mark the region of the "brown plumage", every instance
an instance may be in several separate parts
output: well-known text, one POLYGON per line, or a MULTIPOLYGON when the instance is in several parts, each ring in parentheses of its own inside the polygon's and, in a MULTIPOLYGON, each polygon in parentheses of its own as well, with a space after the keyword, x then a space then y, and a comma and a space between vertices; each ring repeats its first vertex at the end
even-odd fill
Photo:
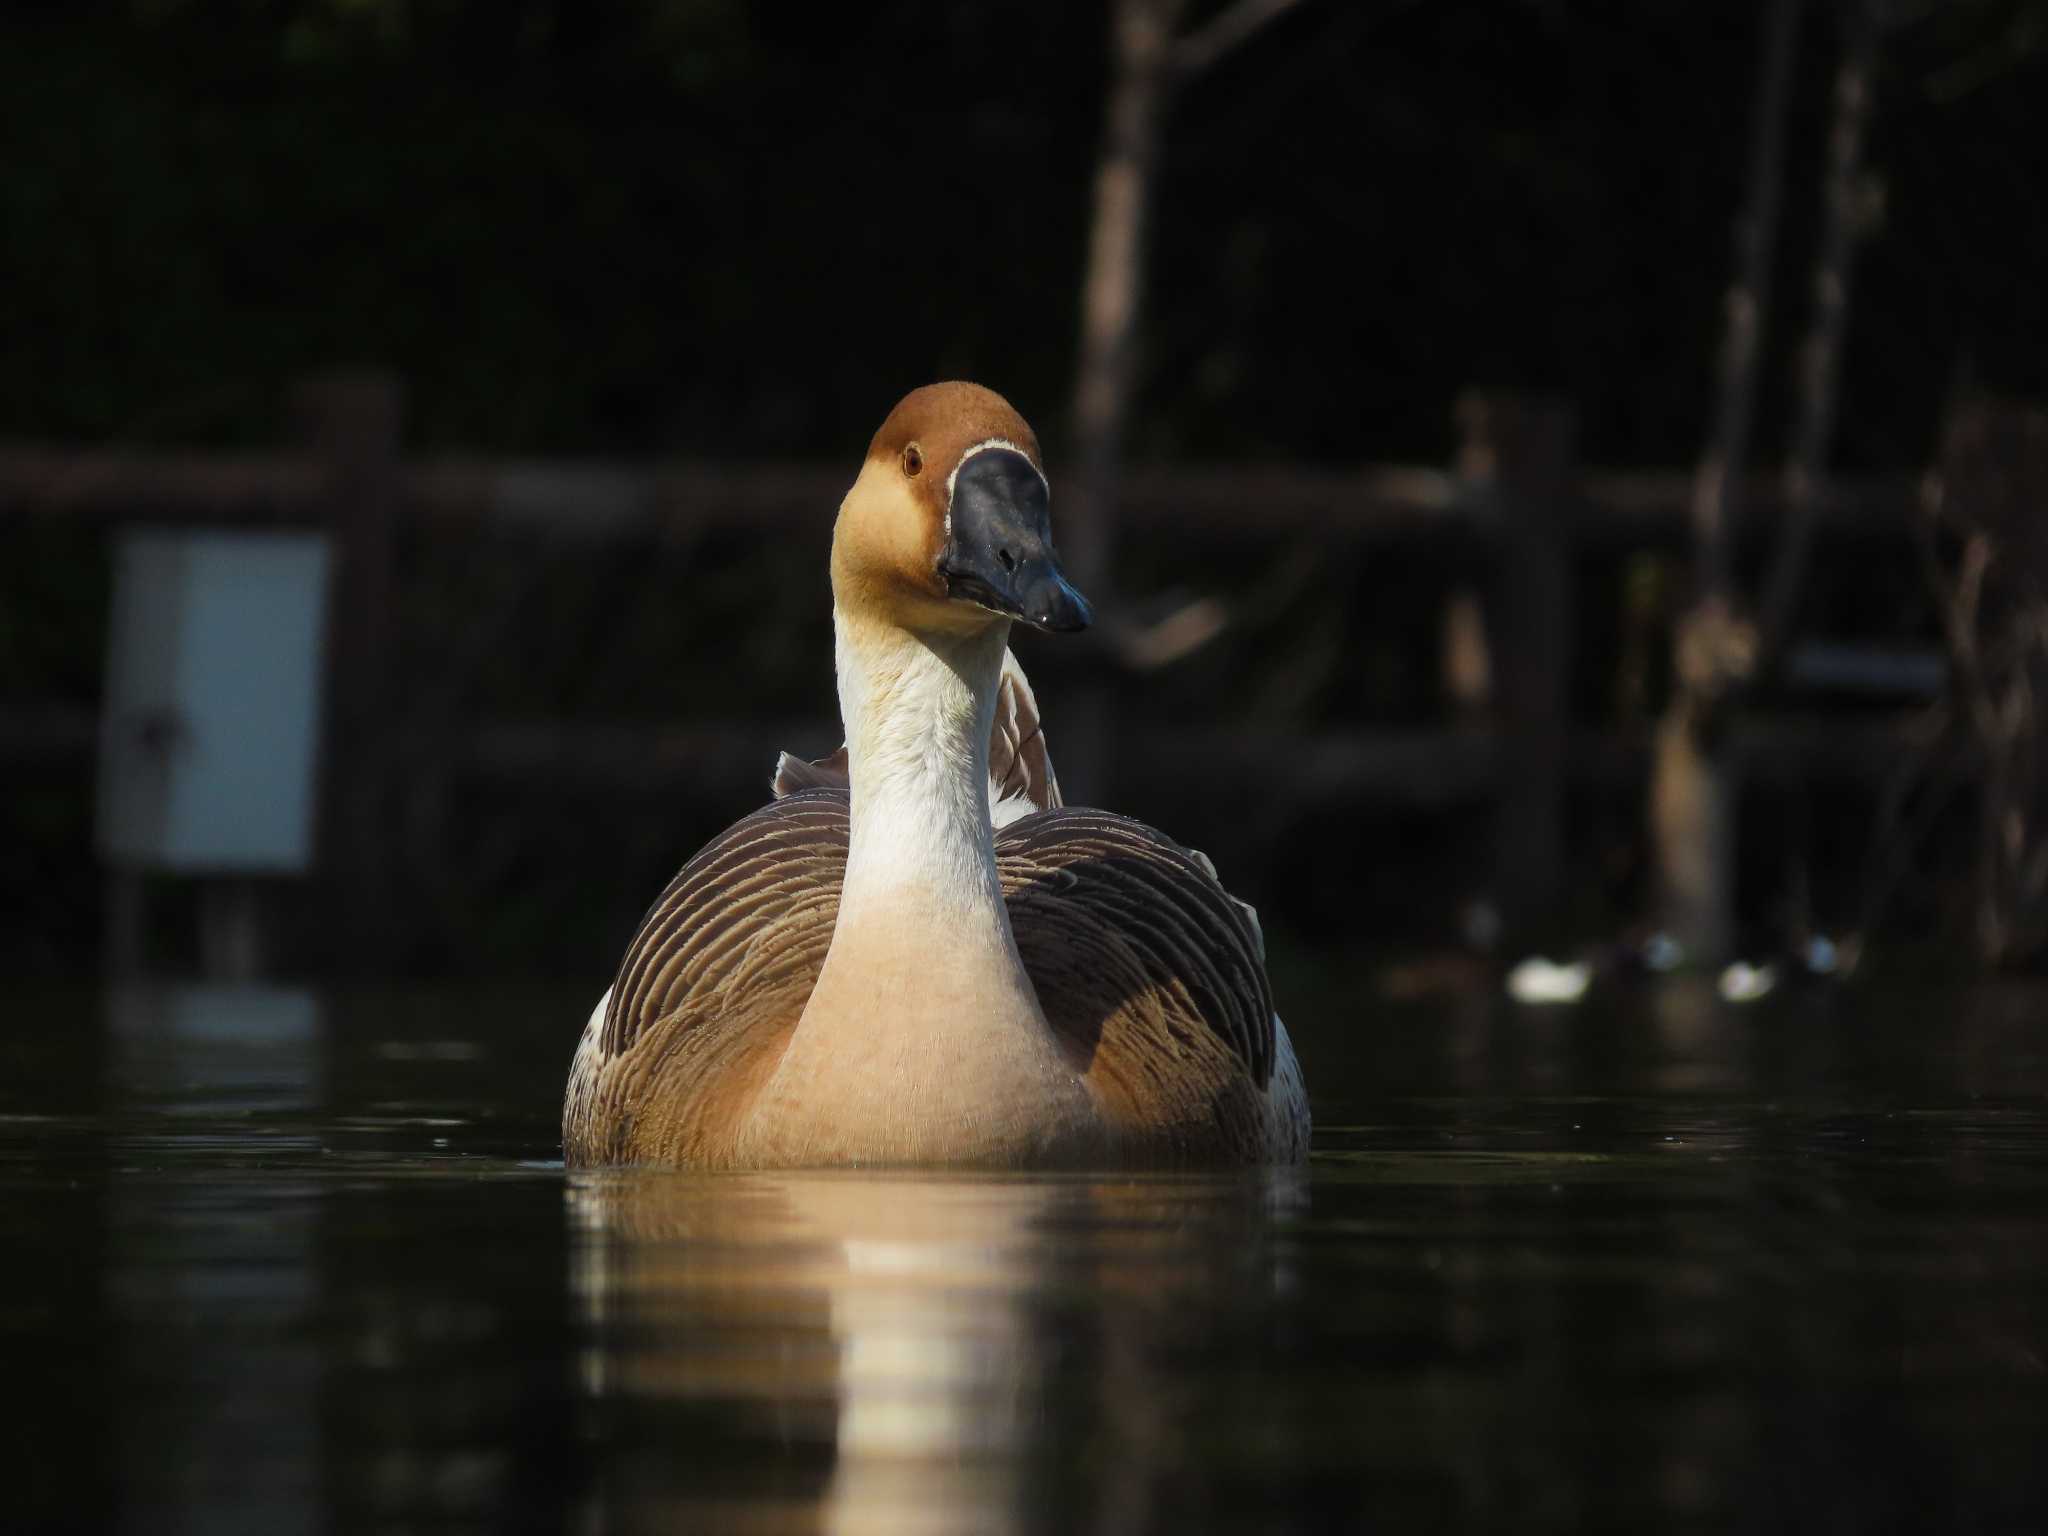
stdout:
POLYGON ((845 748, 815 763, 783 756, 773 777, 777 799, 729 828, 690 860, 644 919, 576 1054, 564 1107, 565 1155, 574 1164, 651 1163, 704 1167, 895 1163, 1046 1167, 1291 1162, 1306 1154, 1308 1112, 1298 1067, 1269 993, 1256 917, 1221 887, 1207 859, 1133 819, 1063 806, 1033 692, 1005 646, 1012 616, 1067 630, 1088 621, 1051 551, 1036 438, 1005 401, 973 385, 915 391, 885 421, 835 527, 832 567, 845 748))
MULTIPOLYGON (((1195 854, 1135 820, 1084 809, 1058 809, 1022 818, 996 834, 997 862, 1020 954, 1048 1019, 1099 1095, 1114 1126, 1117 1162, 1188 1164, 1243 1161, 1266 1140, 1264 1099, 1275 1069, 1275 1017, 1255 927, 1195 854)), ((838 789, 809 789, 772 802, 728 829, 688 863, 641 922, 602 1016, 601 1051, 614 1070, 584 1076, 566 1108, 565 1137, 571 1162, 733 1166, 740 1115, 810 996, 836 921, 848 843, 848 794, 838 789)), ((1306 1148, 1285 1145, 1272 1160, 1293 1161, 1306 1148)))

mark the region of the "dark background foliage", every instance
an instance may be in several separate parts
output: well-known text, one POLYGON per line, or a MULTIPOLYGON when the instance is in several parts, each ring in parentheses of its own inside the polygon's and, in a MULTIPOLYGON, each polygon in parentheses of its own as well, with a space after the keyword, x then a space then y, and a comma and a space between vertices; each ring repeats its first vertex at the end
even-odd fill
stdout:
MULTIPOLYGON (((13 435, 268 440, 277 384, 309 365, 374 362, 408 379, 415 440, 500 448, 841 457, 903 386, 961 373, 994 382, 1055 430, 1068 389, 1089 178, 1105 81, 1103 7, 1070 1, 778 8, 708 0, 100 2, 11 5, 1 26, 0 424, 13 435)), ((1429 458, 1448 443, 1447 402, 1470 382, 1556 389, 1581 404, 1590 459, 1681 463, 1698 449, 1755 71, 1756 8, 1674 3, 1308 3, 1192 85, 1169 126, 1141 392, 1140 450, 1161 454, 1429 458)), ((1871 159, 1886 184, 1887 225, 1860 272, 1842 450, 1850 464, 1915 464, 1958 367, 2008 392, 2041 393, 2048 362, 2039 261, 2048 244, 2042 148, 2048 64, 2039 5, 1979 0, 1908 15, 1888 42, 1871 159)), ((1796 322, 1833 38, 1822 6, 1803 49, 1780 316, 1796 322)))
MULTIPOLYGON (((709 0, 82 0, 9 5, 0 19, 0 438, 80 445, 274 447, 285 439, 285 387, 310 370, 375 367, 405 381, 407 450, 850 463, 890 401, 931 377, 975 376, 1015 399, 1046 437, 1058 487, 1075 363, 1079 284, 1108 70, 1105 6, 1061 0, 787 7, 709 0)), ((1305 0, 1182 92, 1166 127, 1131 447, 1133 459, 1445 463, 1454 443, 1452 404, 1467 386, 1556 392, 1577 405, 1583 463, 1684 469, 1703 443, 1756 83, 1759 6, 1616 0, 1305 0)), ((2048 397, 2048 6, 2036 0, 1890 6, 1866 162, 1882 186, 1884 221, 1858 254, 1835 463, 1854 472, 1914 473, 1927 464, 1946 404, 1966 386, 2048 397)), ((405 645, 434 659, 477 645, 479 611, 518 611, 521 636, 473 676, 472 714, 658 719, 678 710, 828 713, 822 572, 744 541, 658 555, 411 549, 405 645), (763 620, 736 649, 717 626, 746 613, 763 620), (537 558, 557 579, 528 591, 537 558)), ((1281 593, 1293 629, 1256 630, 1135 692, 1136 715, 1302 725, 1411 721, 1430 712, 1441 573, 1367 561, 1287 573, 1164 540, 1125 554, 1126 596, 1218 585, 1281 593)), ((689 845, 738 810, 730 785, 695 783, 659 804, 458 794, 445 811, 446 856, 480 881, 419 928, 421 965, 594 964, 689 845)), ((94 704, 105 628, 105 549, 53 525, 10 526, 0 578, 0 695, 94 704)), ((1234 818, 1213 840, 1267 838, 1304 898, 1291 920, 1312 939, 1359 868, 1378 932, 1443 935, 1460 890, 1419 906, 1409 871, 1471 852, 1484 831, 1448 812, 1287 827, 1234 818)), ((37 920, 12 929, 14 964, 60 968, 91 955, 98 922, 89 783, 45 772, 9 784, 1 890, 37 920)), ((1814 241, 1839 16, 1812 4, 1801 41, 1758 443, 1760 467, 1780 458, 1814 241)), ((1668 552, 1582 571, 1575 712, 1644 719, 1664 664, 1641 643, 1684 579, 1668 552)), ((1859 571, 1854 548, 1818 563, 1812 600, 1850 623, 1930 630, 1911 568, 1859 571)), ((1574 810, 1592 886, 1640 895, 1639 805, 1601 800, 1574 810)), ((1854 868, 1867 815, 1812 833, 1819 861, 1854 868)), ((1162 784, 1138 810, 1201 816, 1199 786, 1162 784)), ((1771 839, 1797 808, 1755 817, 1745 837, 1771 839)))

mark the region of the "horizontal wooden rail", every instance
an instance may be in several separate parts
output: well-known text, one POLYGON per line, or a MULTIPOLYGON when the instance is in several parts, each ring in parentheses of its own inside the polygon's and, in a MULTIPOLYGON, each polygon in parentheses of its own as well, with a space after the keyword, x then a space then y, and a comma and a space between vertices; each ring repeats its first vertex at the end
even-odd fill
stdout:
POLYGON ((81 519, 134 518, 171 524, 222 519, 232 521, 309 521, 324 477, 318 461, 298 456, 268 455, 131 454, 120 452, 69 451, 0 443, 0 515, 64 516, 81 519))
MULTIPOLYGON (((658 789, 698 779, 758 778, 765 785, 779 751, 825 754, 840 740, 836 719, 793 717, 765 723, 536 720, 483 722, 437 734, 428 752, 481 779, 576 788, 658 789)), ((1309 797, 1388 796, 1409 803, 1450 803, 1489 793, 1507 764, 1498 732, 1479 726, 1237 731, 1172 729, 1134 724, 1120 738, 1131 762, 1176 762, 1217 783, 1281 785, 1309 797)), ((1746 715, 1731 725, 1733 752, 1746 773, 1768 780, 1802 777, 1844 781, 1881 777, 1923 739, 1925 714, 1913 708, 1845 715, 1785 712, 1746 715)), ((0 709, 0 763, 73 765, 96 750, 99 722, 90 708, 0 709)), ((1569 777, 1581 783, 1622 785, 1642 777, 1650 749, 1649 727, 1575 729, 1568 738, 1569 777)))
MULTIPOLYGON (((1502 774, 1513 771, 1501 733, 1478 725, 1359 727, 1345 729, 1193 730, 1132 723, 1118 737, 1128 763, 1171 762, 1209 783, 1281 787, 1311 799, 1386 798, 1406 804, 1453 803, 1489 794, 1502 774)), ((452 732, 444 741, 447 757, 480 778, 565 787, 657 788, 707 779, 758 778, 765 786, 779 751, 824 754, 838 744, 841 729, 835 719, 794 717, 771 722, 701 722, 680 727, 640 721, 531 720, 487 722, 452 732)), ((1925 715, 1911 708, 1852 715, 1776 712, 1746 716, 1732 727, 1732 749, 1745 770, 1767 780, 1809 776, 1840 781, 1881 777, 1919 740, 1925 715)), ((1651 747, 1650 726, 1578 729, 1569 734, 1566 762, 1575 781, 1619 785, 1642 777, 1651 747)))
MULTIPOLYGON (((529 531, 578 540, 631 539, 694 530, 826 526, 851 480, 845 469, 786 463, 656 464, 447 456, 412 460, 399 466, 399 499, 410 514, 435 525, 529 531)), ((1300 533, 1371 539, 1482 529, 1506 509, 1450 472, 1417 466, 1369 465, 1348 469, 1270 463, 1133 468, 1125 477, 1119 523, 1126 533, 1176 532, 1214 538, 1264 538, 1300 533)), ((319 522, 327 470, 316 457, 271 454, 145 454, 0 443, 0 518, 42 517, 177 524, 319 522)), ((1575 482, 1563 508, 1565 527, 1589 538, 1677 536, 1684 527, 1692 485, 1686 472, 1587 472, 1575 482)), ((1916 484, 1898 479, 1832 484, 1821 509, 1829 522, 1877 528, 1901 524, 1918 502, 1916 484)), ((1784 490, 1774 477, 1757 477, 1741 498, 1747 521, 1767 522, 1783 514, 1784 490)))

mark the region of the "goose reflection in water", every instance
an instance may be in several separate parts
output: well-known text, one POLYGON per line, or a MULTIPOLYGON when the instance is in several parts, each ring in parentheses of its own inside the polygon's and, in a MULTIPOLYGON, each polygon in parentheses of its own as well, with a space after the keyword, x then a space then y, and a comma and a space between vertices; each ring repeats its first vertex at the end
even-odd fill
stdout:
POLYGON ((1235 1313, 1287 1287, 1288 1257, 1276 1217, 1306 1204, 1302 1176, 1284 1170, 1231 1176, 1094 1179, 829 1173, 702 1176, 668 1173, 589 1174, 570 1183, 574 1291, 587 1332, 583 1385, 607 1433, 631 1446, 594 1491, 593 1529, 704 1528, 885 1532, 1140 1528, 1186 1449, 1160 1363, 1200 1347, 1219 1308, 1235 1313))

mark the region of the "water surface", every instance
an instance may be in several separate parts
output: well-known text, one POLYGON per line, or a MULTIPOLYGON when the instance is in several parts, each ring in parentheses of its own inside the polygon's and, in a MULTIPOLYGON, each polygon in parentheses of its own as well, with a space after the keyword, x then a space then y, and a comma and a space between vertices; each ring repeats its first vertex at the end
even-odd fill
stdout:
POLYGON ((1686 983, 1540 1012, 1473 995, 1293 1021, 1318 1104, 1317 1155, 1306 1171, 1227 1178, 564 1174, 554 1125, 562 1074, 588 999, 503 990, 378 995, 186 988, 15 997, 0 1045, 0 1335, 19 1412, 0 1515, 7 1530, 1139 1531, 1389 1529, 2038 1530, 2048 1509, 2048 1035, 2038 990, 1802 992, 1735 1010, 1686 983))

